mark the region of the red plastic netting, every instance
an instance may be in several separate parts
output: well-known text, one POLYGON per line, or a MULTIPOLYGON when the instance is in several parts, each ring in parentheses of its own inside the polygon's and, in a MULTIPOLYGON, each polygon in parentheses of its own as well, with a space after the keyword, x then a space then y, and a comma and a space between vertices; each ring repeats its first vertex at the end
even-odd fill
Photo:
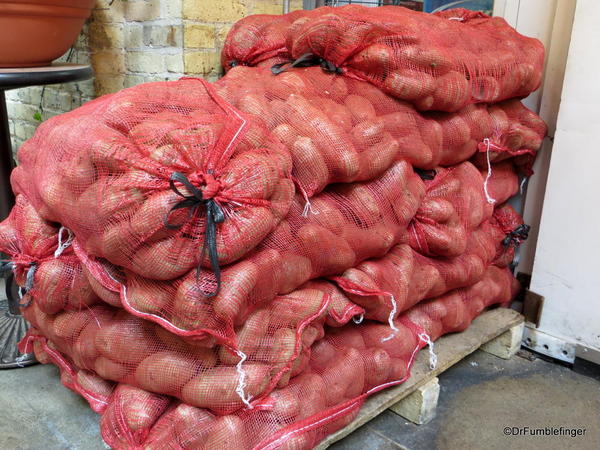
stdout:
POLYGON ((19 165, 11 177, 18 204, 0 227, 0 249, 10 256, 1 269, 12 269, 22 285, 24 315, 34 326, 20 345, 21 352, 34 351, 41 362, 58 364, 64 385, 81 394, 101 416, 102 437, 113 447, 138 449, 309 448, 351 421, 368 395, 406 380, 418 351, 427 345, 434 363, 433 341, 445 333, 464 330, 488 305, 508 305, 519 285, 507 268, 528 231, 517 211, 504 203, 518 191, 518 173, 528 175, 547 128, 543 121, 518 100, 539 86, 543 61, 542 44, 515 32, 502 20, 463 10, 427 15, 398 8, 348 7, 244 18, 229 34, 222 58, 228 74, 213 85, 197 79, 145 84, 94 100, 75 111, 46 121, 18 153, 19 165))
MULTIPOLYGON (((15 204, 8 218, 0 224, 0 251, 8 255, 9 260, 2 262, 3 268, 10 269, 15 276, 15 280, 20 287, 21 295, 25 292, 39 293, 39 307, 45 312, 51 314, 67 309, 79 309, 100 301, 92 289, 87 278, 83 273, 81 263, 70 248, 72 233, 67 229, 57 227, 42 218, 24 196, 17 195, 15 204)), ((23 300, 25 305, 28 300, 23 300)))
MULTIPOLYGON (((88 383, 84 393, 96 392, 109 405, 93 403, 103 415, 101 425, 103 439, 114 448, 199 448, 206 449, 229 448, 310 448, 328 434, 343 427, 354 418, 366 397, 380 390, 405 381, 417 352, 429 339, 434 340, 446 333, 464 330, 487 306, 508 303, 517 291, 518 284, 509 271, 491 266, 482 280, 468 288, 456 290, 438 298, 419 304, 396 320, 394 333, 385 325, 367 321, 359 325, 327 330, 323 338, 312 345, 311 357, 304 371, 292 379, 286 387, 278 388, 252 408, 230 415, 216 416, 206 409, 198 408, 124 384, 119 385, 106 401, 105 393, 112 391, 112 384, 97 386, 84 377, 88 383)), ((41 346, 46 359, 58 364, 68 387, 81 393, 79 369, 54 350, 58 347, 32 330, 22 344, 22 351, 41 346)), ((219 392, 222 380, 215 379, 213 389, 219 392)))
POLYGON ((228 34, 221 55, 222 66, 227 70, 239 65, 254 66, 265 66, 269 67, 274 64, 289 61, 291 57, 286 46, 290 24, 310 13, 304 10, 298 10, 284 15, 252 15, 244 18, 235 23, 228 34))
POLYGON ((526 96, 538 88, 541 82, 544 57, 543 44, 536 39, 525 37, 508 25, 504 19, 462 9, 455 9, 436 14, 427 14, 397 7, 366 8, 350 5, 338 8, 319 8, 306 17, 293 22, 289 30, 288 47, 293 59, 314 55, 326 61, 325 68, 341 71, 346 75, 369 81, 392 96, 411 102, 420 110, 457 111, 470 103, 492 103, 511 98, 526 96))
POLYGON ((423 255, 449 257, 462 255, 466 250, 469 233, 492 216, 494 204, 502 204, 518 191, 518 178, 511 164, 504 164, 494 167, 489 178, 481 173, 471 164, 467 162, 446 169, 438 168, 431 172, 423 175, 426 190, 426 194, 408 229, 409 245, 423 255))
POLYGON ((203 80, 184 79, 176 82, 161 82, 142 85, 100 98, 74 111, 45 121, 33 137, 22 146, 18 153, 19 165, 11 178, 15 191, 26 195, 44 218, 58 222, 71 229, 87 252, 154 279, 171 279, 186 273, 200 262, 207 267, 215 267, 210 251, 200 251, 213 233, 219 265, 238 260, 259 244, 287 213, 293 197, 294 187, 289 175, 291 168, 289 153, 261 127, 217 96, 211 86, 203 80))
MULTIPOLYGON (((234 336, 234 327, 240 325, 252 310, 272 300, 276 295, 289 293, 306 281, 318 277, 338 274, 366 259, 383 255, 394 245, 406 239, 406 229, 424 195, 424 183, 406 162, 399 161, 373 182, 333 185, 310 201, 312 212, 305 211, 305 202, 302 196, 297 195, 288 215, 243 261, 224 267, 221 275, 222 287, 217 297, 208 297, 204 294, 214 288, 214 273, 203 270, 198 279, 195 269, 177 280, 164 282, 149 279, 129 272, 120 280, 113 279, 102 262, 89 257, 82 251, 77 252, 93 279, 93 288, 99 281, 104 289, 119 294, 122 305, 131 313, 157 323, 176 334, 201 336, 212 335, 222 342, 230 343, 234 336)), ((111 299, 98 290, 99 295, 115 305, 114 294, 111 299)), ((76 239, 74 249, 80 249, 76 239)))
POLYGON ((268 69, 237 67, 216 83, 215 88, 223 98, 271 131, 290 151, 293 162, 292 175, 310 198, 331 183, 340 182, 346 183, 373 179, 381 174, 396 160, 403 159, 419 169, 432 169, 438 165, 447 166, 461 163, 481 151, 483 156, 489 156, 491 162, 519 155, 535 155, 547 130, 542 120, 518 101, 512 100, 493 105, 470 105, 455 113, 420 113, 410 104, 394 99, 368 83, 339 75, 325 73, 319 67, 300 68, 275 76, 268 69))
MULTIPOLYGON (((366 261, 346 271, 342 275, 331 278, 345 294, 333 289, 328 291, 333 299, 343 304, 348 299, 365 309, 365 317, 383 322, 389 322, 401 313, 424 299, 436 297, 454 289, 470 286, 481 280, 490 264, 505 268, 514 259, 514 250, 527 235, 521 218, 510 206, 506 205, 495 210, 494 216, 470 233, 465 252, 458 256, 450 258, 437 258, 424 256, 405 244, 395 246, 384 257, 366 261)), ((319 283, 309 283, 306 287, 316 287, 319 283)))

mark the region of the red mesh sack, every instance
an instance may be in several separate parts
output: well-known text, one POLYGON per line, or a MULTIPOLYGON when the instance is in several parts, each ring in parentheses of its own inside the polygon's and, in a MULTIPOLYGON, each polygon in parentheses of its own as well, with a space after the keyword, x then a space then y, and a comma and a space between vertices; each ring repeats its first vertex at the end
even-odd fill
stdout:
POLYGON ((418 210, 409 227, 409 245, 423 255, 451 257, 461 255, 465 251, 470 232, 492 216, 494 203, 503 203, 518 191, 518 178, 511 164, 507 163, 500 166, 484 179, 477 169, 468 162, 448 168, 438 168, 433 171, 422 174, 427 192, 418 210))
POLYGON ((490 105, 489 111, 494 123, 494 132, 489 140, 484 140, 478 144, 478 151, 471 160, 479 167, 489 168, 490 163, 496 163, 510 158, 519 169, 527 176, 532 175, 533 162, 547 132, 547 126, 543 120, 530 110, 526 108, 517 100, 512 100, 496 105, 490 105), (503 129, 501 133, 496 132, 503 129))
POLYGON ((269 67, 274 64, 289 61, 291 57, 286 46, 290 24, 307 15, 309 11, 301 10, 282 15, 253 15, 243 18, 234 24, 227 36, 221 55, 221 64, 226 71, 239 65, 252 66, 264 66, 269 67))
MULTIPOLYGON (((528 227, 524 225, 521 217, 510 206, 503 206, 495 211, 494 216, 470 233, 466 250, 462 255, 450 258, 435 258, 423 256, 406 244, 396 246, 382 258, 365 261, 357 266, 346 271, 340 276, 331 278, 343 292, 329 289, 329 294, 342 305, 349 300, 365 309, 365 318, 388 322, 423 299, 436 297, 451 290, 472 285, 482 279, 488 266, 493 264, 499 267, 506 267, 512 262, 515 248, 526 238, 528 227)), ((315 287, 310 284, 305 287, 315 287)))
POLYGON ((364 310, 351 304, 334 304, 327 293, 314 289, 303 289, 278 298, 265 307, 254 311, 236 331, 236 341, 230 346, 214 346, 214 342, 206 340, 185 340, 152 323, 107 306, 95 306, 80 311, 64 312, 54 315, 45 314, 35 303, 24 310, 25 317, 71 361, 79 368, 94 372, 105 379, 128 384, 148 391, 177 397, 191 405, 210 409, 219 414, 227 414, 245 406, 250 407, 275 388, 287 385, 290 379, 304 370, 309 362, 311 345, 323 337, 326 317, 333 311, 331 323, 342 325, 364 310))
POLYGON ((13 272, 21 293, 30 291, 36 294, 39 306, 44 312, 52 314, 65 309, 79 309, 99 301, 82 270, 82 266, 70 247, 72 235, 68 229, 57 227, 42 218, 23 195, 17 195, 14 206, 8 218, 0 224, 0 251, 8 255, 9 260, 2 262, 3 268, 13 272))
POLYGON ((37 330, 35 328, 31 328, 19 344, 19 347, 25 351, 33 350, 37 361, 43 364, 47 364, 51 363, 55 365, 60 369, 61 375, 61 381, 63 385, 84 398, 95 412, 102 413, 109 404, 109 400, 115 388, 115 383, 104 379, 92 372, 77 367, 68 358, 63 355, 57 347, 37 330))
POLYGON ((504 238, 501 243, 496 245, 496 251, 495 264, 501 267, 511 265, 514 260, 516 250, 523 241, 527 239, 530 230, 530 226, 523 223, 522 217, 509 204, 504 204, 496 209, 492 218, 491 222, 495 228, 501 230, 504 234, 504 238))
POLYGON ((214 273, 203 271, 198 280, 195 269, 174 282, 160 282, 127 272, 121 281, 115 280, 104 269, 106 265, 78 251, 79 256, 95 279, 106 289, 120 295, 121 304, 132 314, 159 324, 173 333, 190 336, 213 336, 222 342, 228 342, 235 336, 234 327, 241 325, 252 310, 272 300, 276 295, 289 293, 306 281, 317 277, 338 274, 366 259, 385 255, 392 246, 406 239, 406 229, 424 194, 423 183, 406 162, 396 162, 382 177, 370 182, 334 185, 311 200, 312 213, 303 214, 305 208, 304 199, 297 195, 289 214, 263 242, 242 261, 223 268, 221 276, 222 288, 217 296, 210 298, 205 295, 215 289, 214 273))
POLYGON ((259 449, 282 448, 308 449, 313 447, 327 435, 343 427, 353 420, 367 397, 387 387, 393 386, 406 380, 418 349, 445 333, 464 330, 486 307, 495 304, 506 304, 515 294, 519 287, 509 271, 491 267, 481 281, 468 289, 461 289, 414 307, 395 322, 396 330, 392 335, 388 326, 368 321, 358 325, 350 325, 337 329, 327 329, 325 338, 313 344, 309 366, 303 373, 292 379, 287 387, 275 390, 252 409, 246 409, 233 415, 217 416, 206 410, 175 402, 165 408, 163 397, 134 390, 138 403, 131 394, 119 400, 121 386, 116 390, 112 400, 120 402, 118 408, 109 407, 103 415, 101 429, 104 440, 117 450, 142 446, 149 449, 169 449, 190 448, 209 449, 232 448, 254 448, 259 449), (148 412, 145 416, 157 421, 142 433, 134 434, 122 417, 128 417, 132 410, 148 412), (155 419, 158 410, 165 411, 159 419, 155 419), (132 403, 136 406, 135 410, 128 405, 132 403))
POLYGON ((286 214, 292 200, 294 189, 290 177, 291 162, 287 150, 268 136, 267 131, 219 98, 206 81, 194 79, 144 84, 95 100, 74 111, 46 121, 18 152, 19 165, 13 176, 14 191, 25 192, 42 216, 61 223, 72 230, 86 251, 144 276, 157 279, 172 279, 185 273, 199 264, 216 269, 216 263, 225 264, 238 260, 260 243, 286 214))
POLYGON ((320 8, 307 19, 295 21, 289 31, 288 47, 293 58, 307 58, 306 55, 315 55, 325 61, 325 67, 358 78, 369 81, 394 97, 411 102, 420 110, 456 111, 470 103, 492 103, 515 97, 524 97, 538 88, 541 82, 544 58, 544 49, 541 41, 521 35, 508 25, 504 19, 462 9, 455 9, 436 14, 428 14, 391 6, 379 8, 372 8, 350 5, 339 8, 320 8))
POLYGON ((363 181, 375 178, 385 171, 395 160, 404 159, 414 166, 423 169, 458 164, 472 157, 483 142, 488 143, 500 152, 522 153, 537 150, 546 130, 529 116, 536 116, 518 101, 507 101, 493 107, 485 105, 470 105, 455 113, 420 113, 410 104, 394 99, 367 82, 327 73, 316 67, 301 68, 274 76, 268 69, 237 67, 216 83, 215 88, 223 98, 261 123, 277 137, 290 152, 293 162, 292 175, 310 198, 330 183, 363 181), (507 138, 507 133, 516 133, 511 140, 507 138), (505 109, 512 112, 508 121, 505 109))

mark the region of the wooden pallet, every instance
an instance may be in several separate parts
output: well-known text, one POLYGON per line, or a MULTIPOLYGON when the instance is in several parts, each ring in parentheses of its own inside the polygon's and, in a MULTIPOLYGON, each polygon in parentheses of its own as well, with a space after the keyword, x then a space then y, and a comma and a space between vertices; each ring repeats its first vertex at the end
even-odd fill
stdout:
POLYGON ((437 366, 432 371, 429 367, 429 356, 426 349, 420 352, 412 369, 410 378, 404 383, 376 394, 365 401, 356 419, 344 428, 329 436, 315 448, 321 450, 340 440, 384 411, 389 409, 418 424, 427 422, 434 417, 439 391, 437 376, 470 354, 479 349, 505 359, 512 357, 520 347, 524 326, 524 317, 512 309, 499 308, 484 313, 473 321, 470 327, 463 332, 444 336, 435 342, 435 352, 437 356, 437 366))

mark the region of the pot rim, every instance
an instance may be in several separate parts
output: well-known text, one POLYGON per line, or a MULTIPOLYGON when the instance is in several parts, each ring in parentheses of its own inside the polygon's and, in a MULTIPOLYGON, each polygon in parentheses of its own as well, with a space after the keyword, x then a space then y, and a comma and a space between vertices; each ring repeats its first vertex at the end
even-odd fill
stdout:
POLYGON ((28 4, 24 3, 20 4, 14 3, 6 3, 0 2, 0 20, 4 16, 21 16, 25 17, 32 16, 70 18, 87 19, 91 13, 91 8, 88 9, 72 7, 35 4, 28 4))

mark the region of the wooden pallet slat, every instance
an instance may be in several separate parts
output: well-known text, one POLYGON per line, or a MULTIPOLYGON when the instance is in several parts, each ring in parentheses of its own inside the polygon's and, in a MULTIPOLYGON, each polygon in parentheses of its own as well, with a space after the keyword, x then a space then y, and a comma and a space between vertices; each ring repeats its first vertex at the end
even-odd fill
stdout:
POLYGON ((487 351, 495 355, 494 350, 503 355, 510 355, 520 344, 520 337, 515 344, 520 329, 522 334, 524 320, 523 316, 514 310, 503 308, 499 308, 485 312, 476 318, 468 329, 460 333, 451 334, 444 336, 435 342, 435 352, 437 356, 437 365, 434 370, 429 368, 429 356, 427 351, 421 351, 417 357, 412 369, 410 378, 402 384, 385 390, 374 395, 366 400, 355 420, 342 429, 330 435, 315 447, 318 450, 324 450, 332 444, 343 438, 381 413, 399 402, 452 366, 487 343, 502 335, 500 342, 487 346, 493 351, 487 351))

